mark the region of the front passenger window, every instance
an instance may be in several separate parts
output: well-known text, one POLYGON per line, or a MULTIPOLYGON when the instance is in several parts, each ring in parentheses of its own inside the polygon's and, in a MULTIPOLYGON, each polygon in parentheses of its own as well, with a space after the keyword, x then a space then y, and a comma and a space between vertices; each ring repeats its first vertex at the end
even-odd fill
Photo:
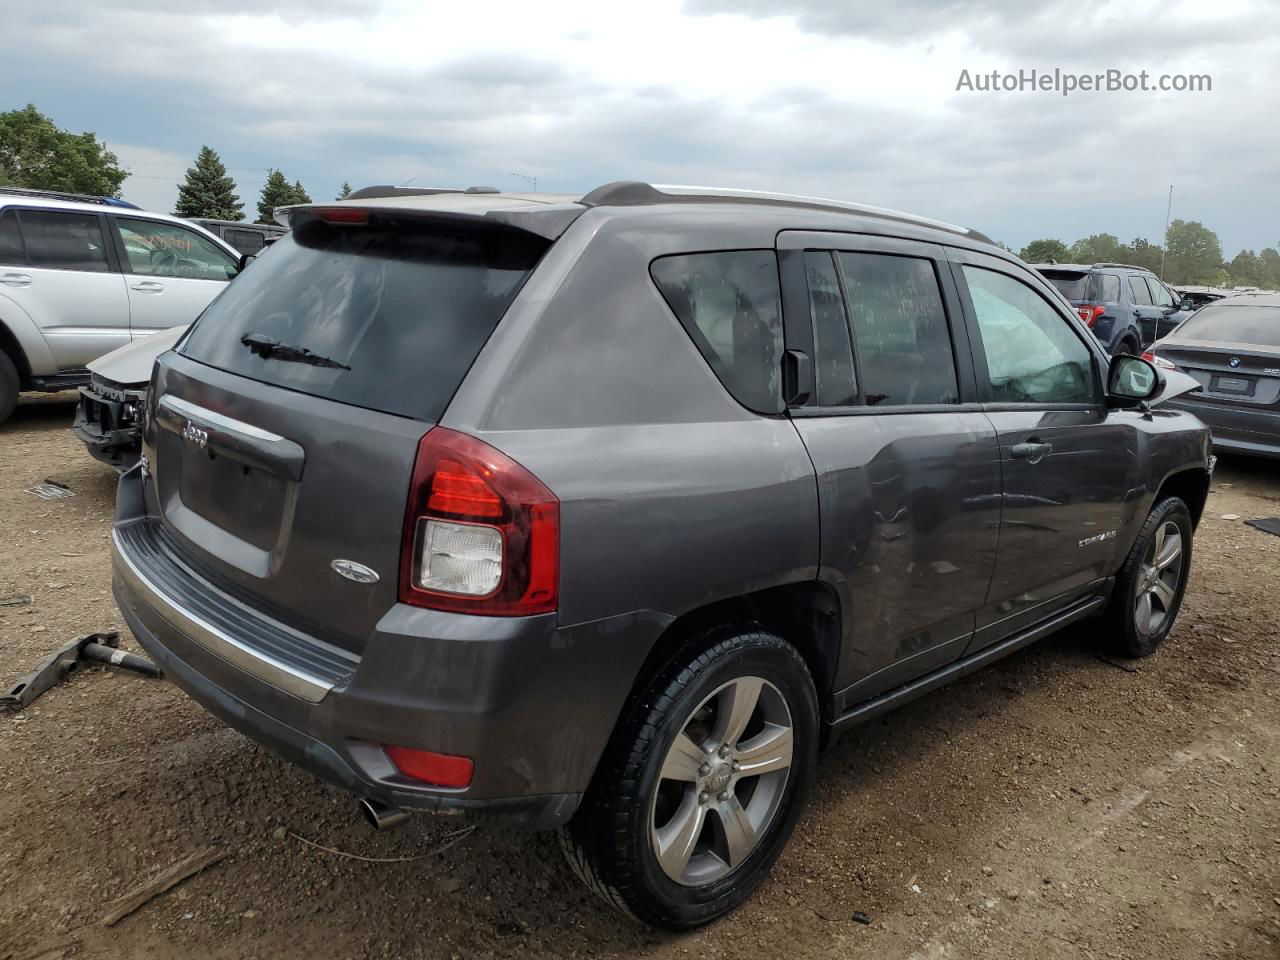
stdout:
POLYGON ((174 224, 130 218, 117 217, 116 221, 126 252, 131 273, 137 275, 227 281, 236 275, 238 263, 224 251, 199 234, 174 224))
POLYGON ((981 334, 993 403, 1092 403, 1096 399, 1090 352, 1066 321, 1030 287, 1002 273, 967 265, 963 269, 981 334))

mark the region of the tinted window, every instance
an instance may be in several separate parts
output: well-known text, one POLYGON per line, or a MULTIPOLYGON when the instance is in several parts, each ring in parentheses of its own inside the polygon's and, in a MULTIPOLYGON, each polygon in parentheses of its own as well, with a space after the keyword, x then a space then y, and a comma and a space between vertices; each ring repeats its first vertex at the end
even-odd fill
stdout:
POLYGON ((539 237, 489 226, 436 228, 374 216, 367 225, 345 227, 317 222, 304 224, 273 244, 273 253, 240 276, 204 312, 181 349, 184 355, 230 372, 316 396, 414 418, 438 419, 474 360, 547 245, 539 237), (345 369, 261 357, 240 343, 250 333, 342 363, 345 369))
POLYGON ((781 412, 780 365, 783 343, 776 258, 772 251, 748 250, 675 256, 658 259, 651 265, 651 274, 667 303, 689 332, 723 384, 743 405, 760 412, 781 412))
POLYGON ((242 254, 254 254, 265 246, 263 234, 257 231, 227 228, 221 233, 224 239, 242 254))
POLYGON ((1091 275, 1087 299, 1094 303, 1117 303, 1120 299, 1120 284, 1119 275, 1096 273, 1091 275))
POLYGON ((964 271, 982 338, 993 402, 1060 403, 1094 401, 1091 357, 1087 348, 1071 329, 1067 320, 1050 307, 1032 288, 1004 274, 966 265, 964 271))
POLYGON ((117 217, 115 221, 123 241, 131 273, 140 275, 225 281, 236 275, 238 264, 230 255, 203 236, 183 227, 163 222, 117 217))
POLYGON ((1147 282, 1152 294, 1155 305, 1163 307, 1168 306, 1172 306, 1176 302, 1172 295, 1162 283, 1151 277, 1147 277, 1147 282))
POLYGON ((867 253, 842 253, 838 255, 845 282, 866 405, 941 404, 959 402, 953 352, 942 298, 932 264, 924 259, 867 253))
POLYGON ((33 267, 94 272, 105 272, 109 269, 99 217, 93 214, 31 210, 23 210, 20 214, 22 232, 29 264, 33 267))
POLYGON ((1129 285, 1134 303, 1140 305, 1152 305, 1153 302, 1145 281, 1143 277, 1131 275, 1128 278, 1129 285))
POLYGON ((1229 343, 1248 344, 1270 347, 1280 347, 1280 308, 1254 305, 1240 306, 1211 305, 1203 308, 1179 326, 1175 335, 1178 340, 1224 341, 1229 343))
POLYGON ((26 261, 18 225, 16 213, 11 210, 0 212, 0 264, 25 264, 26 261))
POLYGON ((811 252, 806 254, 806 270, 815 341, 816 403, 820 406, 850 405, 858 402, 849 330, 838 280, 831 253, 811 252))
POLYGON ((1089 295, 1090 277, 1089 272, 1075 271, 1055 271, 1045 270, 1040 273, 1069 300, 1078 302, 1087 299, 1089 295))

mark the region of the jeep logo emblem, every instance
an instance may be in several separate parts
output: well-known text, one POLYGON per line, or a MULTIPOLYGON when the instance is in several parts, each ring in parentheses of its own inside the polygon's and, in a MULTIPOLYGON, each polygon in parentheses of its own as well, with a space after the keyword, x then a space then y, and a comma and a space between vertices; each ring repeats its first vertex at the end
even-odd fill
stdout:
POLYGON ((205 450, 208 444, 208 431, 197 426, 193 422, 188 421, 182 431, 182 438, 191 442, 200 450, 205 450))
POLYGON ((341 576, 357 583, 370 584, 378 582, 380 578, 376 571, 360 563, 344 559, 333 559, 330 565, 333 570, 341 576))

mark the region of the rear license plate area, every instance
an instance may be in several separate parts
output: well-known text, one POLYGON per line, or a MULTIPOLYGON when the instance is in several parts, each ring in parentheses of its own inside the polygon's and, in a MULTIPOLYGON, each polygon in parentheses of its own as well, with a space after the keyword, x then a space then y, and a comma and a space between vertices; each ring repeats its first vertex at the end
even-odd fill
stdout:
POLYGON ((1254 390, 1254 382, 1251 378, 1237 377, 1215 376, 1211 384, 1211 390, 1222 393, 1247 396, 1252 394, 1254 390))

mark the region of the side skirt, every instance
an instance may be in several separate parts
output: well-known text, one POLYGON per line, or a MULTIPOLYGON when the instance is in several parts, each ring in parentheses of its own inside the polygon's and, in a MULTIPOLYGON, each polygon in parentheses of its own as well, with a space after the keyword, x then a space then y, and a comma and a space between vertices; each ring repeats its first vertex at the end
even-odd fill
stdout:
POLYGON ((1107 597, 1095 595, 1081 600, 1041 623, 939 669, 854 706, 831 723, 832 733, 838 733, 911 701, 1004 657, 1047 636, 1072 623, 1102 613, 1107 603, 1107 597))

